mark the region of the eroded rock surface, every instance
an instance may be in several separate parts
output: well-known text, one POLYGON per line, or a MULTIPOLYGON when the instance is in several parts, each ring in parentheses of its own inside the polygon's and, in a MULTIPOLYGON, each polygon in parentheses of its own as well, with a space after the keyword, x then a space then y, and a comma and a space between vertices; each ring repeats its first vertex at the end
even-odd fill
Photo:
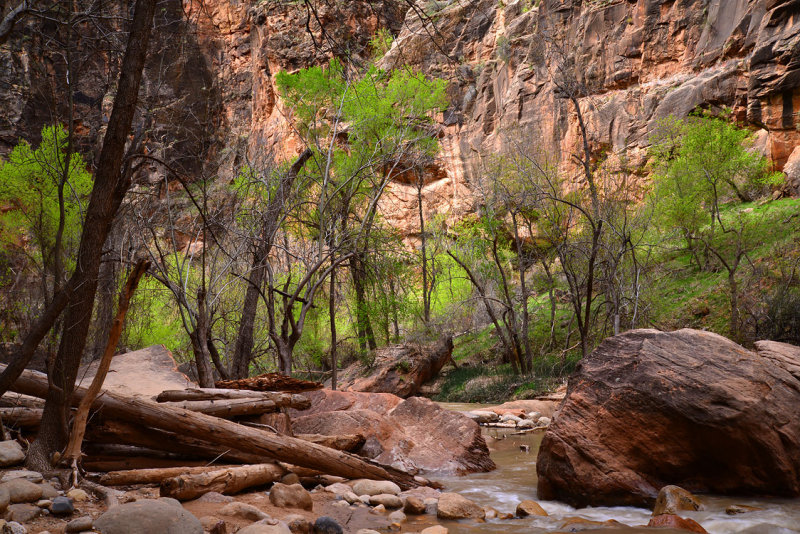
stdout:
POLYGON ((306 394, 312 401, 311 408, 303 412, 291 410, 293 430, 298 434, 312 434, 335 435, 361 433, 368 439, 357 453, 383 463, 414 472, 437 473, 465 473, 491 470, 495 467, 477 423, 460 414, 443 409, 430 400, 416 397, 404 400, 394 395, 383 393, 364 393, 321 390, 306 394))
POLYGON ((770 343, 771 353, 752 352, 718 335, 689 329, 668 333, 655 330, 635 330, 603 341, 582 363, 570 380, 567 398, 544 437, 537 462, 539 498, 560 500, 575 505, 652 505, 659 489, 671 483, 693 492, 800 496, 800 420, 795 416, 800 395, 800 380, 791 373, 800 360, 797 348, 770 343))

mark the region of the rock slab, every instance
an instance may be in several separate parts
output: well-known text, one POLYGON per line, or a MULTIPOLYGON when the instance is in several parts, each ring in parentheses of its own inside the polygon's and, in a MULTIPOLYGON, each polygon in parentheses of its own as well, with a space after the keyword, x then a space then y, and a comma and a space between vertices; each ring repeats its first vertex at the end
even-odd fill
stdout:
POLYGON ((592 505, 628 505, 652 507, 660 488, 673 483, 693 492, 732 494, 763 494, 787 497, 800 496, 800 418, 794 417, 800 395, 800 380, 794 372, 800 365, 800 348, 771 342, 769 355, 750 351, 721 336, 707 332, 685 329, 669 333, 649 329, 636 330, 604 340, 579 366, 569 382, 568 394, 560 411, 543 438, 537 462, 539 498, 563 501, 577 507, 592 505))

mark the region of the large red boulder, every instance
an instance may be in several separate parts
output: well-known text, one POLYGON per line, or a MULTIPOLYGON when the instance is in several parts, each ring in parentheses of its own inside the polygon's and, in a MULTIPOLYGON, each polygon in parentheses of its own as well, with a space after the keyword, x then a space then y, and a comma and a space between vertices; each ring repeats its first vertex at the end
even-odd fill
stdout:
POLYGON ((598 505, 652 505, 661 487, 673 483, 693 492, 800 496, 800 372, 800 348, 780 343, 757 343, 755 353, 713 333, 686 329, 668 333, 652 330, 636 330, 604 340, 581 364, 569 381, 567 397, 543 439, 537 462, 539 498, 564 501, 575 506, 598 505))
POLYGON ((444 409, 428 399, 414 397, 404 400, 394 395, 383 393, 367 393, 320 390, 306 394, 313 401, 310 409, 302 411, 291 410, 293 431, 298 434, 318 434, 327 435, 362 434, 367 438, 365 444, 357 453, 383 463, 415 473, 458 474, 491 470, 495 467, 478 425, 462 414, 444 409))

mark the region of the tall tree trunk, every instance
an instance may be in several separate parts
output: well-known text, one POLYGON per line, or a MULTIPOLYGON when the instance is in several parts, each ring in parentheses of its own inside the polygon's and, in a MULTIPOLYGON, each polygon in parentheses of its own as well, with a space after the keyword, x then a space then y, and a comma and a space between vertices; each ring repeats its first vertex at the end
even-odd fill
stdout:
POLYGON ((209 325, 208 316, 205 304, 206 295, 204 289, 199 289, 197 297, 198 309, 195 328, 190 334, 198 376, 198 381, 200 386, 206 388, 214 387, 214 381, 213 370, 211 366, 211 355, 208 344, 209 334, 209 325))
POLYGON ((423 184, 421 175, 417 186, 418 214, 420 224, 422 273, 423 282, 422 286, 423 298, 423 320, 426 325, 430 322, 430 294, 428 290, 428 284, 427 243, 424 218, 422 192, 423 184))
POLYGON ((267 262, 272 248, 274 235, 277 230, 281 212, 294 182, 300 171, 313 154, 310 149, 306 149, 298 158, 289 170, 282 178, 277 188, 275 196, 270 202, 266 210, 262 224, 260 239, 255 249, 247 288, 243 305, 239 329, 232 359, 231 372, 235 379, 246 378, 249 374, 249 365, 252 359, 252 351, 254 343, 254 327, 261 288, 266 278, 267 262))
POLYGON ((156 0, 137 0, 133 20, 121 68, 117 93, 95 173, 95 182, 86 214, 75 270, 70 283, 73 289, 65 317, 64 330, 50 380, 50 385, 39 434, 29 449, 27 464, 36 469, 48 469, 54 453, 63 449, 67 441, 66 416, 85 344, 94 304, 101 253, 115 215, 129 186, 130 176, 122 171, 125 146, 135 111, 143 68, 146 59, 156 0))
MULTIPOLYGON (((111 258, 107 258, 101 262, 99 273, 99 291, 96 316, 94 328, 94 341, 90 354, 92 360, 100 359, 104 353, 114 320, 114 301, 118 272, 118 263, 111 258)), ((112 224, 112 228, 106 243, 114 251, 113 241, 118 233, 115 229, 116 224, 112 224)))
POLYGON ((374 332, 372 327, 366 302, 366 294, 365 281, 366 275, 362 261, 358 254, 354 254, 350 259, 350 268, 353 281, 356 298, 356 318, 359 335, 364 337, 359 340, 364 349, 377 350, 377 345, 374 332))
POLYGON ((335 291, 336 287, 335 282, 336 278, 335 273, 335 269, 333 269, 330 274, 329 301, 329 311, 331 338, 330 353, 332 373, 332 384, 331 389, 336 390, 337 388, 338 373, 337 364, 337 335, 336 328, 335 305, 335 291))

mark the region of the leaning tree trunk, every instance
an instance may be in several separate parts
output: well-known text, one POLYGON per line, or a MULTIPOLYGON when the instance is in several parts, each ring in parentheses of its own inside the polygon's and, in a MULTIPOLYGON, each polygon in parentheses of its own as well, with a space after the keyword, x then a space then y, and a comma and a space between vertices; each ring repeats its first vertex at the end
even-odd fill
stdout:
POLYGON ((135 111, 142 74, 147 52, 156 0, 137 0, 126 50, 121 67, 117 93, 94 177, 95 183, 87 210, 74 274, 70 282, 73 290, 66 314, 63 333, 54 366, 39 434, 28 450, 27 465, 36 469, 49 468, 54 453, 63 449, 67 440, 66 416, 91 320, 98 280, 98 274, 102 250, 115 215, 129 186, 129 176, 122 169, 125 146, 135 111))

